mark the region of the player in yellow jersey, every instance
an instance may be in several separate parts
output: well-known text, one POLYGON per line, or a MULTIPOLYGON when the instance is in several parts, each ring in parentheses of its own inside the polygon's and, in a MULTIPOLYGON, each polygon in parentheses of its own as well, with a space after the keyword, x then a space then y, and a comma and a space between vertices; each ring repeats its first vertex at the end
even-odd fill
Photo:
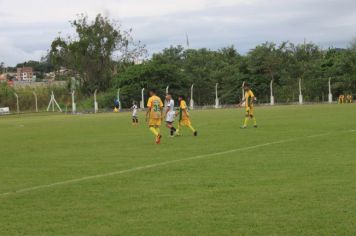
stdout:
POLYGON ((350 94, 349 93, 346 97, 346 103, 353 103, 353 96, 350 94))
POLYGON ((340 96, 339 94, 339 98, 338 103, 340 104, 344 104, 345 97, 342 93, 340 96))
POLYGON ((146 115, 146 122, 148 121, 149 128, 151 132, 155 135, 156 139, 156 144, 160 144, 162 136, 161 137, 160 130, 161 122, 163 117, 162 114, 163 109, 163 105, 162 101, 156 94, 155 90, 151 89, 149 93, 150 97, 147 104, 148 109, 146 115))
POLYGON ((178 128, 176 132, 177 135, 180 135, 180 130, 182 126, 184 126, 190 128, 193 133, 194 136, 197 136, 198 134, 197 130, 195 130, 191 123, 190 116, 189 118, 188 108, 184 99, 184 96, 180 96, 178 97, 179 105, 179 113, 176 114, 179 116, 179 121, 178 128))
POLYGON ((257 123, 256 119, 254 115, 254 105, 253 105, 256 100, 256 98, 253 93, 250 87, 247 83, 245 83, 244 88, 245 94, 244 99, 238 104, 239 108, 244 102, 245 104, 246 112, 243 126, 240 128, 244 129, 247 128, 248 123, 249 119, 253 120, 254 126, 256 129, 257 127, 257 123))

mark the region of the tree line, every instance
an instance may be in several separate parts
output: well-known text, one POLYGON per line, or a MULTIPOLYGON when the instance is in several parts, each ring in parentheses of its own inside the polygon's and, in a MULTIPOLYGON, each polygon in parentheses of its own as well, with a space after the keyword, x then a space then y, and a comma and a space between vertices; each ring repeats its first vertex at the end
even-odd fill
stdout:
MULTIPOLYGON (((34 65, 46 72, 50 68, 58 72, 61 68, 66 68, 69 72, 66 76, 69 83, 73 83, 73 77, 77 82, 74 87, 81 92, 82 96, 89 98, 96 89, 106 94, 105 106, 111 106, 117 89, 121 88, 121 100, 124 107, 130 106, 133 101, 141 101, 141 88, 155 88, 163 97, 166 86, 170 86, 170 91, 176 95, 180 94, 189 97, 191 84, 194 84, 194 100, 197 105, 209 105, 214 104, 216 83, 219 83, 219 94, 221 104, 232 104, 240 100, 242 96, 241 86, 243 82, 249 82, 261 103, 269 102, 270 96, 270 83, 273 82, 276 102, 285 103, 298 101, 298 81, 302 81, 304 100, 311 102, 321 102, 327 100, 328 90, 328 81, 331 77, 333 96, 356 93, 356 37, 345 49, 333 48, 323 49, 311 41, 297 45, 287 41, 280 43, 268 42, 258 45, 244 55, 240 54, 233 45, 217 50, 204 48, 198 49, 186 49, 181 46, 172 46, 152 55, 148 59, 146 47, 140 42, 133 39, 131 29, 127 31, 123 30, 120 24, 100 15, 91 22, 86 15, 81 15, 70 23, 77 33, 73 36, 58 37, 52 42, 48 55, 41 63, 34 65)), ((72 84, 67 90, 73 89, 72 84)))

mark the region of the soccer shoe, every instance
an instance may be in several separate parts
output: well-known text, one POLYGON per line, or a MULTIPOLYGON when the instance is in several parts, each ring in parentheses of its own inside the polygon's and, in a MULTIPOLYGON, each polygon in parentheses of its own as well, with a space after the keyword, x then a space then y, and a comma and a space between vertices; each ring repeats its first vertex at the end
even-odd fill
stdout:
POLYGON ((258 128, 258 125, 254 125, 254 128, 258 128))
POLYGON ((240 129, 246 129, 248 127, 246 126, 241 126, 240 129))
POLYGON ((194 136, 197 136, 198 134, 198 132, 196 130, 194 133, 194 136))
POLYGON ((156 144, 160 144, 161 143, 161 139, 163 137, 160 135, 159 134, 156 138, 156 144))

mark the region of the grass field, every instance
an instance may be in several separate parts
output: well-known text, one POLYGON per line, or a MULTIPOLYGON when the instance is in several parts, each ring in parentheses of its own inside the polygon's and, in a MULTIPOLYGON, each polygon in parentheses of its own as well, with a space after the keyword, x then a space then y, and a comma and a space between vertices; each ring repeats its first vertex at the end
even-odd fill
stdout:
POLYGON ((138 127, 131 127, 130 114, 125 114, 18 116, 0 117, 0 235, 314 235, 356 235, 356 105, 315 105, 311 106, 290 106, 260 107, 255 110, 260 128, 239 130, 243 116, 243 109, 192 111, 193 123, 199 131, 199 137, 194 137, 185 129, 182 137, 168 138, 168 131, 162 127, 164 135, 161 145, 154 145, 154 138, 143 123, 138 127))

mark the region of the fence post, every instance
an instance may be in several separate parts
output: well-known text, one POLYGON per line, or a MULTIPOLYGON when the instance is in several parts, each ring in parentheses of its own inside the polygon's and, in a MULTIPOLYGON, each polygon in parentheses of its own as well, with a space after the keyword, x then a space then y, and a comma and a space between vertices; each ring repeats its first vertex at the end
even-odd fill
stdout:
POLYGON ((143 109, 145 108, 144 101, 144 90, 146 89, 142 88, 141 93, 141 99, 142 99, 140 104, 140 108, 143 109))
POLYGON ((194 84, 192 84, 191 89, 190 105, 190 109, 193 110, 194 108, 194 101, 193 96, 194 84))
POLYGON ((17 101, 17 113, 20 113, 19 104, 19 98, 17 94, 18 93, 14 93, 15 96, 17 101))
POLYGON ((38 102, 37 95, 33 90, 33 94, 35 98, 35 109, 37 113, 38 111, 38 102))
POLYGON ((302 90, 301 83, 302 79, 300 77, 299 80, 299 104, 302 105, 303 103, 303 99, 302 90))
POLYGON ((274 103, 273 87, 273 81, 274 83, 273 78, 270 83, 270 93, 271 91, 270 100, 270 104, 273 105, 274 105, 275 101, 274 103))
POLYGON ((329 92, 328 97, 328 102, 331 103, 332 103, 333 97, 332 98, 331 87, 331 76, 328 81, 329 92))
POLYGON ((97 113, 98 111, 97 95, 97 88, 94 93, 94 113, 97 113))
POLYGON ((218 83, 216 83, 215 90, 215 96, 216 94, 215 103, 215 108, 217 109, 221 106, 219 105, 218 90, 218 83))

